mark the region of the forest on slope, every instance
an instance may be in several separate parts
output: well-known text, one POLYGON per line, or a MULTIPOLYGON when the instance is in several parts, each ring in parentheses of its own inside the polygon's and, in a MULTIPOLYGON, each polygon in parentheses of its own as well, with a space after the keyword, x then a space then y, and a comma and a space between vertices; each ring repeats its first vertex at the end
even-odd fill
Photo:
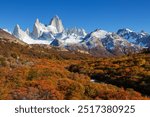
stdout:
POLYGON ((140 99, 144 100, 149 99, 150 93, 150 56, 149 52, 145 53, 131 55, 127 55, 118 57, 110 58, 95 58, 89 55, 76 52, 67 51, 60 48, 52 47, 45 45, 28 45, 14 41, 11 41, 1 37, 0 42, 0 99, 4 99, 9 100, 11 99, 16 100, 24 100, 22 99, 31 100, 38 100, 42 99, 47 100, 56 100, 54 99, 63 100, 69 100, 78 99, 82 100, 97 99, 107 100, 116 99, 118 100, 123 99, 140 99))

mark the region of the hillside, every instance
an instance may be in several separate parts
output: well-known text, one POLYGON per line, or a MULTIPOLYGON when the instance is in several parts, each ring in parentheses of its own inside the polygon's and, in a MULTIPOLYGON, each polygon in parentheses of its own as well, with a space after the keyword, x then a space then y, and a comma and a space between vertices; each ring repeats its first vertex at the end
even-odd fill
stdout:
POLYGON ((116 86, 125 88, 126 89, 131 89, 139 92, 145 95, 150 96, 150 54, 147 52, 145 53, 138 54, 125 56, 110 58, 105 58, 101 59, 84 61, 79 64, 73 64, 70 66, 68 67, 69 71, 76 73, 88 75, 93 81, 101 83, 102 82, 107 84, 111 84, 116 86))
POLYGON ((8 34, 2 31, 0 34, 0 95, 0 99, 25 99, 29 100, 38 99, 36 100, 42 99, 47 100, 58 99, 62 100, 67 99, 69 100, 74 99, 85 99, 83 100, 92 99, 150 99, 149 89, 150 79, 150 56, 148 53, 138 54, 130 56, 125 56, 113 58, 95 58, 87 54, 83 54, 78 52, 65 50, 67 49, 54 47, 46 45, 27 45, 13 37, 8 34), (94 83, 92 79, 97 80, 94 83), (9 35, 12 39, 8 39, 9 35))

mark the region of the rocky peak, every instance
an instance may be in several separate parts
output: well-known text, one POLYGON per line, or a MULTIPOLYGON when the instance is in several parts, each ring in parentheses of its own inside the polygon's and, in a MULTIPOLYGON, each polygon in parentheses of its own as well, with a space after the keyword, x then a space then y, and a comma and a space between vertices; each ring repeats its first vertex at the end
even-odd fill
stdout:
POLYGON ((17 37, 19 37, 20 32, 22 31, 19 25, 17 24, 14 29, 13 34, 14 35, 17 37))
POLYGON ((29 35, 30 33, 29 28, 28 27, 25 32, 27 32, 25 33, 29 35))
POLYGON ((35 22, 35 24, 39 24, 40 22, 38 18, 37 18, 35 22))
POLYGON ((56 27, 58 33, 59 33, 63 32, 64 28, 61 20, 57 15, 53 17, 50 23, 50 25, 56 27))
POLYGON ((75 28, 77 27, 70 29, 66 29, 67 36, 68 35, 74 35, 78 36, 85 37, 87 34, 85 30, 81 28, 75 28))
POLYGON ((124 29, 119 29, 117 32, 117 34, 121 36, 126 34, 135 33, 133 31, 127 28, 122 28, 124 29))
POLYGON ((41 30, 43 26, 44 28, 44 25, 40 23, 39 19, 36 19, 35 24, 34 22, 33 30, 32 34, 34 38, 38 38, 42 35, 42 31, 41 30))

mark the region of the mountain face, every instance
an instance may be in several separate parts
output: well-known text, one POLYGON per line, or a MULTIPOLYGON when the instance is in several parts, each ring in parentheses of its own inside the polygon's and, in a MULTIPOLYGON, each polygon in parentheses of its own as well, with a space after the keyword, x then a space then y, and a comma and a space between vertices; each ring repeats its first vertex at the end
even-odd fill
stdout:
POLYGON ((102 55, 100 54, 107 55, 119 55, 126 54, 130 52, 134 52, 135 53, 139 51, 140 49, 140 47, 130 43, 126 40, 121 37, 115 33, 108 32, 103 30, 95 30, 95 31, 87 35, 84 39, 83 43, 87 48, 91 50, 91 53, 93 53, 93 52, 98 55, 102 55))
POLYGON ((29 43, 29 45, 32 40, 27 33, 22 30, 18 24, 17 24, 14 29, 13 34, 16 38, 18 38, 22 41, 26 43, 29 43))
POLYGON ((142 47, 150 47, 150 35, 147 33, 143 31, 139 32, 141 33, 137 33, 133 31, 132 31, 129 29, 119 29, 117 33, 117 34, 125 39, 129 42, 133 44, 140 45, 142 47))
MULTIPOLYGON (((57 28, 51 25, 45 26, 44 24, 40 23, 41 22, 37 19, 35 22, 34 26, 33 27, 33 32, 31 34, 32 38, 36 39, 40 39, 43 35, 48 34, 46 35, 54 34, 58 33, 57 29, 55 29, 57 28)), ((49 38, 51 38, 50 36, 49 38)), ((45 39, 47 39, 46 37, 45 39)))
POLYGON ((58 16, 56 16, 53 18, 52 19, 50 23, 51 26, 55 27, 58 33, 60 33, 64 31, 64 29, 61 19, 60 20, 58 16))
POLYGON ((142 48, 149 47, 150 47, 150 35, 142 30, 139 34, 129 29, 120 29, 116 32, 118 33, 106 32, 108 31, 98 29, 90 33, 86 33, 85 29, 79 28, 65 29, 61 20, 58 16, 54 16, 48 25, 43 24, 37 19, 34 24, 33 26, 33 30, 31 33, 28 28, 25 32, 22 30, 19 25, 16 26, 12 34, 19 39, 28 44, 44 44, 53 46, 57 46, 63 48, 73 51, 77 51, 81 52, 98 56, 108 56, 121 55, 129 53, 134 53, 139 52, 142 48))

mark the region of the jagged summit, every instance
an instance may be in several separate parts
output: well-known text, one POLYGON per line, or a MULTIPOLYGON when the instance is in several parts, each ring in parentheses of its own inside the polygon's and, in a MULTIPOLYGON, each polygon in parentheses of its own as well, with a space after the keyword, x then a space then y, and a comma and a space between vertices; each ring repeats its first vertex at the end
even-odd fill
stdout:
POLYGON ((28 27, 25 32, 29 35, 30 35, 30 31, 28 27))
POLYGON ((56 27, 58 33, 60 33, 64 31, 64 28, 61 20, 57 15, 55 16, 54 16, 50 22, 50 25, 56 27))
POLYGON ((140 45, 142 47, 149 47, 150 43, 149 39, 150 41, 150 35, 147 33, 143 31, 139 32, 135 32, 129 29, 119 29, 117 32, 118 35, 125 39, 129 42, 133 44, 140 45))
POLYGON ((39 19, 36 19, 35 23, 34 23, 32 35, 34 38, 38 38, 42 35, 41 28, 43 27, 44 29, 44 25, 39 22, 39 19))
POLYGON ((123 29, 119 29, 117 32, 117 34, 121 35, 126 33, 130 33, 135 32, 130 29, 126 28, 121 28, 123 29))
POLYGON ((35 22, 36 24, 40 23, 39 19, 37 18, 35 22))
POLYGON ((96 30, 90 33, 90 34, 92 37, 101 38, 105 38, 106 36, 109 32, 105 31, 106 30, 97 29, 96 30))
POLYGON ((20 29, 20 27, 18 23, 15 27, 15 28, 20 29))
POLYGON ((20 26, 18 25, 20 24, 17 24, 14 29, 13 33, 15 36, 20 34, 19 33, 21 30, 20 26))
POLYGON ((67 29, 65 30, 68 35, 75 35, 85 37, 87 35, 86 31, 82 28, 78 28, 74 27, 76 28, 67 29))
POLYGON ((29 44, 45 44, 49 45, 62 47, 71 50, 83 51, 96 54, 102 55, 123 54, 130 52, 137 52, 146 47, 150 47, 150 34, 146 33, 143 31, 139 33, 137 33, 127 28, 123 28, 118 30, 117 33, 113 32, 109 32, 100 28, 88 33, 82 28, 76 28, 65 29, 63 25, 62 20, 56 15, 51 19, 50 24, 46 25, 42 23, 41 23, 39 19, 36 19, 34 24, 33 27, 33 31, 30 32, 28 28, 25 32, 22 30, 18 24, 14 29, 13 34, 13 35, 23 41, 29 44))
POLYGON ((56 15, 52 18, 60 19, 58 15, 56 15))
POLYGON ((21 31, 22 31, 19 25, 17 24, 14 29, 13 34, 14 35, 18 38, 19 38, 21 31))
POLYGON ((37 43, 38 44, 44 41, 45 41, 44 44, 49 44, 56 39, 59 39, 60 42, 65 43, 64 45, 67 45, 69 43, 77 43, 81 41, 80 39, 86 36, 87 34, 85 30, 81 28, 77 28, 67 29, 65 30, 62 23, 61 19, 56 15, 51 19, 51 23, 48 25, 46 25, 40 22, 41 21, 37 18, 33 26, 33 30, 31 33, 27 28, 26 31, 23 31, 18 24, 14 29, 14 31, 13 35, 14 35, 18 38, 25 41, 25 42, 29 44, 33 43, 33 44, 37 43), (25 37, 27 38, 24 38, 25 37))

